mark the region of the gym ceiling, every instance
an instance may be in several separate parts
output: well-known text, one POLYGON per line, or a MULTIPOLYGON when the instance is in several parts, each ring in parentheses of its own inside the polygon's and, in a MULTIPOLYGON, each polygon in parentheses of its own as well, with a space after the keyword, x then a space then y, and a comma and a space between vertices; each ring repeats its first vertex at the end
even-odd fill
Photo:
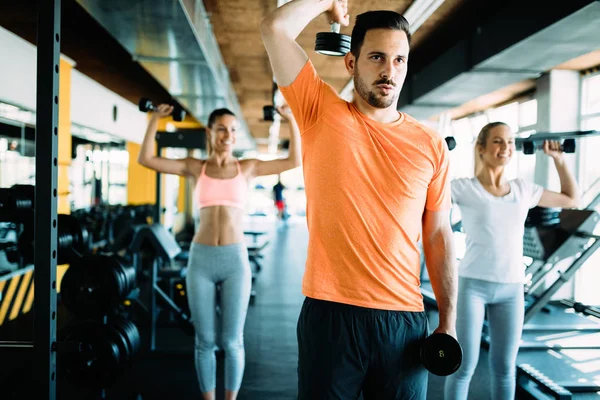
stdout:
MULTIPOLYGON (((243 125, 251 135, 239 138, 240 150, 255 149, 265 151, 271 122, 263 121, 263 106, 273 104, 274 91, 272 73, 260 35, 260 20, 283 0, 62 0, 62 53, 75 61, 78 70, 136 105, 141 96, 164 102, 173 97, 198 120, 204 124, 211 109, 226 106, 243 115, 243 125)), ((351 18, 367 10, 390 9, 409 15, 419 23, 413 34, 408 74, 398 107, 418 118, 435 120, 443 111, 456 118, 530 94, 535 88, 535 79, 552 68, 583 70, 600 66, 600 1, 578 0, 555 2, 551 8, 545 0, 513 0, 499 1, 476 0, 348 0, 351 18)), ((351 83, 341 58, 321 56, 313 51, 316 33, 330 30, 325 17, 319 17, 305 29, 298 40, 313 61, 321 76, 340 92, 351 83)), ((37 23, 36 0, 1 1, 0 10, 0 25, 35 45, 37 23)), ((351 34, 351 27, 343 27, 341 33, 351 34)), ((282 129, 281 138, 287 137, 287 129, 282 129)))

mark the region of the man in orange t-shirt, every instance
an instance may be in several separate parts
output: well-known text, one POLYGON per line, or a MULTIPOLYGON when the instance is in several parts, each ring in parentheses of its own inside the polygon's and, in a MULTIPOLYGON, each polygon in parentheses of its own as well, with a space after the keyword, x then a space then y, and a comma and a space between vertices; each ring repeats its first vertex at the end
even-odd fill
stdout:
POLYGON ((296 42, 296 38, 309 22, 324 12, 329 21, 349 25, 346 0, 295 0, 277 9, 262 22, 262 35, 277 82, 301 129, 309 237, 308 254, 303 283, 304 302, 297 326, 299 353, 299 399, 355 399, 362 392, 365 399, 425 399, 428 373, 419 361, 419 343, 430 333, 420 288, 420 254, 418 243, 421 239, 429 274, 438 305, 440 321, 435 331, 455 336, 456 274, 449 213, 451 207, 447 147, 442 137, 395 108, 406 75, 410 41, 408 21, 393 11, 374 11, 358 15, 352 34, 351 52, 345 56, 345 66, 354 79, 354 100, 350 103, 340 98, 333 88, 320 79, 308 56, 296 42))

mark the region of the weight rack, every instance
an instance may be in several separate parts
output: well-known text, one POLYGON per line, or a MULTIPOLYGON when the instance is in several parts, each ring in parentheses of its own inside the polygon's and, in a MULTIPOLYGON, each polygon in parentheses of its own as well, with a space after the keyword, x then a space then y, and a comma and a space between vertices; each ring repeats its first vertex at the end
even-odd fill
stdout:
POLYGON ((15 353, 17 357, 22 357, 24 353, 32 356, 34 364, 31 387, 36 388, 36 398, 56 400, 56 359, 57 345, 56 330, 57 302, 56 281, 57 259, 57 235, 58 131, 58 119, 60 54, 61 0, 46 0, 37 3, 37 73, 35 153, 36 168, 34 234, 35 245, 34 262, 35 269, 33 342, 0 342, 0 351, 4 353, 15 353))

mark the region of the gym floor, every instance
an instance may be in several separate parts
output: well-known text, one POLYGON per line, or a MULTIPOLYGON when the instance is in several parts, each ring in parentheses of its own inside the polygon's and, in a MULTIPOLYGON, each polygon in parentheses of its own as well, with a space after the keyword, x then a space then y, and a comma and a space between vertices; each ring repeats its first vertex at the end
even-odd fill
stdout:
MULTIPOLYGON (((300 220, 284 226, 278 223, 254 221, 248 229, 265 230, 269 232, 266 236, 270 243, 264 251, 263 269, 259 274, 256 281, 257 296, 255 304, 249 308, 245 330, 246 364, 245 376, 239 396, 239 400, 248 399, 274 400, 295 399, 297 394, 297 357, 296 324, 303 299, 301 284, 305 261, 308 236, 305 221, 300 220)), ((193 340, 176 327, 162 327, 158 332, 157 343, 161 353, 142 355, 130 370, 126 372, 115 387, 106 393, 109 399, 133 399, 135 393, 141 393, 144 400, 197 400, 201 398, 195 375, 192 350, 193 340)), ((489 379, 486 350, 482 349, 480 365, 476 371, 470 391, 470 399, 489 399, 489 379)), ((428 399, 442 399, 443 378, 430 375, 428 399)), ((222 398, 223 378, 222 359, 218 359, 218 398, 222 398)))

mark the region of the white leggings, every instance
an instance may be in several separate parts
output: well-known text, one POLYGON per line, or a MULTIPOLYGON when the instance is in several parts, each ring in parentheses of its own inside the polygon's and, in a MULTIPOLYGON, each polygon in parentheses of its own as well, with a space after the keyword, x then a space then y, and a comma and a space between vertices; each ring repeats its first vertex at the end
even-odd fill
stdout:
POLYGON ((487 308, 490 339, 489 359, 491 378, 491 400, 513 400, 515 395, 516 375, 516 360, 523 327, 524 315, 524 298, 523 283, 496 283, 482 280, 460 277, 457 310, 457 338, 463 349, 463 359, 461 367, 452 375, 446 377, 444 391, 444 400, 462 400, 467 399, 470 381, 478 363, 484 317, 487 308))

